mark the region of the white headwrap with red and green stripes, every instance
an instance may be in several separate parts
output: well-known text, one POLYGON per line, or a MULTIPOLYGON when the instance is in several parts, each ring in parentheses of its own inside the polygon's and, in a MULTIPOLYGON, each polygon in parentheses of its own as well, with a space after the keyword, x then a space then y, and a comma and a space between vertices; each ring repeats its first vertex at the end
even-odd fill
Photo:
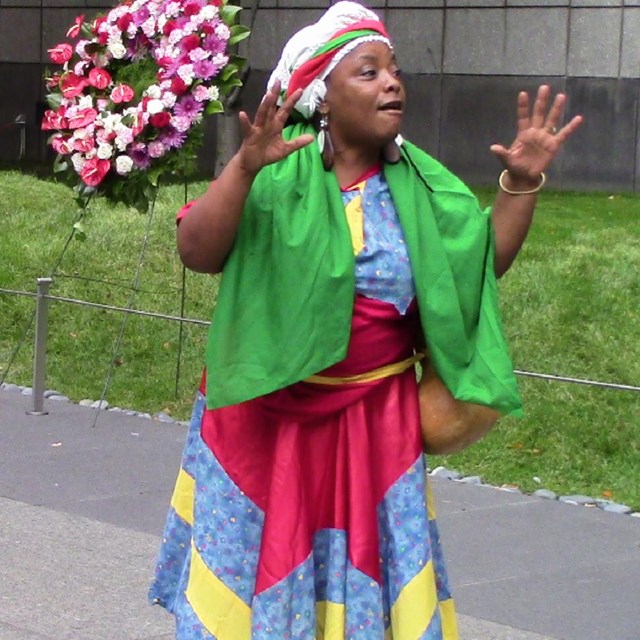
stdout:
POLYGON ((376 14, 359 4, 348 0, 342 0, 328 9, 317 22, 304 28, 292 36, 285 46, 280 59, 268 82, 269 89, 279 80, 281 84, 280 103, 298 88, 305 90, 295 106, 295 110, 306 119, 310 119, 317 107, 325 97, 326 87, 324 80, 343 58, 356 47, 364 42, 380 41, 392 48, 388 33, 376 14))

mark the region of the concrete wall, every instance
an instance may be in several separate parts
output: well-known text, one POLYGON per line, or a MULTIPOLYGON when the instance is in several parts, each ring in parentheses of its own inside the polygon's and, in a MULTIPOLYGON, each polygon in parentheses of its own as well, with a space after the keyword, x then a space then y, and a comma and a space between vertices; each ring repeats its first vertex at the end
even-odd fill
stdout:
MULTIPOLYGON (((587 121, 555 165, 550 177, 552 187, 629 191, 640 190, 638 147, 638 104, 640 88, 640 0, 373 0, 368 3, 383 17, 392 35, 408 88, 409 103, 404 133, 471 183, 494 182, 500 168, 487 149, 494 142, 509 143, 514 133, 516 95, 522 89, 533 91, 542 81, 569 94, 568 114, 582 113, 587 121)), ((45 136, 37 129, 43 92, 41 78, 47 62, 46 50, 64 38, 64 33, 79 12, 89 16, 103 9, 102 0, 0 0, 0 160, 15 159, 18 147, 17 128, 11 124, 19 113, 27 117, 27 153, 31 159, 46 159, 45 136)), ((252 69, 243 100, 245 108, 252 112, 284 42, 296 29, 316 19, 329 3, 313 0, 262 0, 248 47, 252 69)), ((211 150, 204 152, 203 162, 213 164, 211 150)))

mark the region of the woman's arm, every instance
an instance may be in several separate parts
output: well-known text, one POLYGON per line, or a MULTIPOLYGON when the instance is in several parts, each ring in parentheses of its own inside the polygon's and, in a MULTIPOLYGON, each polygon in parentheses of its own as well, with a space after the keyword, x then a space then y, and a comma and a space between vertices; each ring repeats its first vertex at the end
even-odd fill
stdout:
POLYGON ((220 272, 231 249, 240 223, 244 205, 256 175, 264 166, 281 160, 314 140, 313 135, 303 135, 289 141, 282 140, 282 130, 294 106, 301 94, 301 90, 297 90, 285 101, 280 109, 275 109, 280 87, 278 82, 272 89, 266 93, 252 123, 244 111, 239 114, 243 135, 242 145, 220 175, 209 187, 203 196, 194 203, 178 227, 177 236, 178 251, 185 266, 195 271, 210 273, 220 272))
POLYGON ((506 170, 501 177, 499 190, 494 203, 492 214, 496 242, 495 257, 495 273, 498 278, 507 271, 515 259, 523 244, 532 221, 538 191, 544 181, 543 173, 549 166, 564 142, 582 124, 582 116, 576 116, 558 131, 557 126, 562 115, 566 99, 565 94, 557 94, 548 112, 550 89, 546 84, 539 87, 531 113, 529 107, 529 98, 527 92, 521 92, 518 97, 518 131, 515 139, 509 148, 499 145, 492 145, 491 150, 501 162, 506 170))

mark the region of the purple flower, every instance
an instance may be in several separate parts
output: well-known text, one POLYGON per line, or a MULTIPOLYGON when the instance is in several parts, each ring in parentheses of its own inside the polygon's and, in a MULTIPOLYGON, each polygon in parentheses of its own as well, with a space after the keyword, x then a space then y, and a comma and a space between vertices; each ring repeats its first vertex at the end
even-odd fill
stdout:
POLYGON ((204 108, 203 104, 197 101, 192 95, 188 94, 180 98, 176 104, 174 110, 176 116, 187 118, 192 121, 196 119, 202 112, 204 108))
POLYGON ((146 148, 144 144, 140 143, 136 143, 129 149, 129 154, 133 161, 134 166, 139 169, 146 169, 150 166, 151 162, 149 155, 146 148))
POLYGON ((164 134, 159 137, 158 140, 163 143, 166 147, 170 149, 175 148, 179 148, 183 145, 186 140, 187 136, 186 132, 181 132, 170 126, 167 129, 164 134))
POLYGON ((136 11, 131 13, 133 20, 134 24, 139 27, 150 17, 150 13, 148 8, 143 5, 136 11))
POLYGON ((224 53, 226 49, 227 43, 219 38, 215 34, 211 34, 206 36, 201 47, 205 50, 211 52, 212 55, 224 53))
POLYGON ((216 73, 217 69, 215 64, 209 60, 201 60, 193 63, 193 70, 196 77, 203 79, 209 79, 216 73))

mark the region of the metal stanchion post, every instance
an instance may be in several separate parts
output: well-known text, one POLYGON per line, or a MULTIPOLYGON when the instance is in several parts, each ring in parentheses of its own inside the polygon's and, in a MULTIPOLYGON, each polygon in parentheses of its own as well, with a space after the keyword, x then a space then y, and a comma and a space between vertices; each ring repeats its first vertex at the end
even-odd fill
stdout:
POLYGON ((36 314, 35 339, 33 375, 33 410, 25 412, 30 415, 47 415, 48 411, 44 411, 44 400, 46 365, 47 336, 48 330, 48 303, 49 287, 52 281, 52 278, 37 278, 36 314))

